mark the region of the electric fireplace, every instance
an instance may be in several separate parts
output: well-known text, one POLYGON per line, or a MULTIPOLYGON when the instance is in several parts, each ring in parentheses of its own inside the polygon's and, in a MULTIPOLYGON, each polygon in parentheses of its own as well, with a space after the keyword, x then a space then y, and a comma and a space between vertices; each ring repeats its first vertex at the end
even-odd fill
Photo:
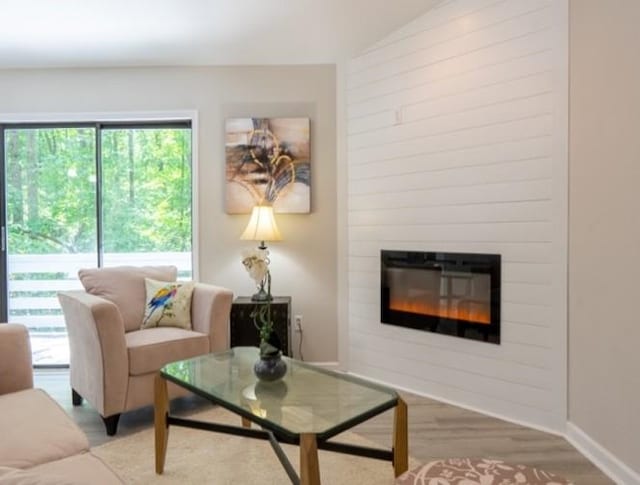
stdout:
POLYGON ((500 311, 501 255, 486 254, 399 251, 381 250, 381 323, 500 344, 500 311))

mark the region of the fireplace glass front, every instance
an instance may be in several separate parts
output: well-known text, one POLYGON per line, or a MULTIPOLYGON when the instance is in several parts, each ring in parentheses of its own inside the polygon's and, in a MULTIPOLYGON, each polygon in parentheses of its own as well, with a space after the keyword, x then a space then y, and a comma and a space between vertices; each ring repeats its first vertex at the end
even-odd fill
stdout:
POLYGON ((381 255, 381 322, 388 324, 494 343, 500 343, 500 285, 501 255, 485 254, 398 251, 382 250, 381 255))

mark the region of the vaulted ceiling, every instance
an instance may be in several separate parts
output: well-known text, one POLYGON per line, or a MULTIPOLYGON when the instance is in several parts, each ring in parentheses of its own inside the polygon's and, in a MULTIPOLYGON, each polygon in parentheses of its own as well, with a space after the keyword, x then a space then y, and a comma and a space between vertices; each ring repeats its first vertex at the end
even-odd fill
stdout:
POLYGON ((423 13, 440 0, 54 0, 0 0, 0 68, 73 67, 179 65, 311 64, 335 62, 341 58, 355 54, 393 30, 423 13))

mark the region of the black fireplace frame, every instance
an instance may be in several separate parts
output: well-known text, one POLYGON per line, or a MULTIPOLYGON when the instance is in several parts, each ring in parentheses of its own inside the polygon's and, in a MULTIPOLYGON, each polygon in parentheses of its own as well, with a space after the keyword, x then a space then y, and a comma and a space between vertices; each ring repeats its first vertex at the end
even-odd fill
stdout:
POLYGON ((501 300, 501 255, 495 254, 437 252, 402 251, 396 250, 381 250, 381 278, 380 282, 381 300, 381 323, 465 338, 498 344, 500 343, 501 300), (437 269, 490 275, 491 294, 490 301, 490 324, 481 324, 439 316, 422 315, 390 309, 390 290, 386 272, 387 268, 437 269))

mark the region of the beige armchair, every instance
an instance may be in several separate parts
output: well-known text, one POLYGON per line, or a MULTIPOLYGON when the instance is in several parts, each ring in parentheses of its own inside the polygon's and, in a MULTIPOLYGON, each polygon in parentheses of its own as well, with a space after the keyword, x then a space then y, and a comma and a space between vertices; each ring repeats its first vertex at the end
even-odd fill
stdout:
MULTIPOLYGON (((192 296, 191 307, 192 330, 173 327, 159 327, 140 329, 144 314, 146 297, 145 278, 175 282, 177 271, 174 266, 144 267, 123 266, 111 268, 80 270, 79 275, 86 291, 67 291, 58 293, 68 331, 70 348, 70 380, 74 405, 80 405, 85 398, 102 416, 108 435, 116 434, 120 414, 153 403, 153 385, 155 373, 167 363, 229 348, 229 319, 233 293, 226 288, 196 283, 192 296)), ((186 390, 170 384, 169 393, 171 398, 187 394, 186 390)))

